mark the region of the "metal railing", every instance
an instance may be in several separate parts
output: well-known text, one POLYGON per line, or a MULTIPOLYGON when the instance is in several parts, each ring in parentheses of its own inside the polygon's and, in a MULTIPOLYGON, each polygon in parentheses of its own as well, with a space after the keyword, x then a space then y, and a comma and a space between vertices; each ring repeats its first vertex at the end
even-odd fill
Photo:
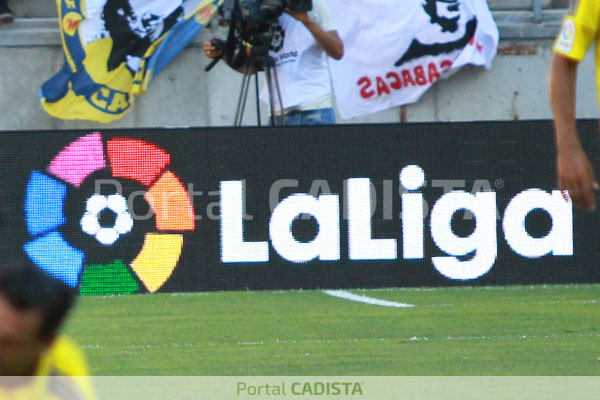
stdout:
POLYGON ((488 0, 490 7, 493 12, 504 14, 514 13, 514 15, 518 15, 529 23, 539 24, 548 22, 549 19, 553 19, 558 15, 564 12, 569 6, 570 0, 488 0))

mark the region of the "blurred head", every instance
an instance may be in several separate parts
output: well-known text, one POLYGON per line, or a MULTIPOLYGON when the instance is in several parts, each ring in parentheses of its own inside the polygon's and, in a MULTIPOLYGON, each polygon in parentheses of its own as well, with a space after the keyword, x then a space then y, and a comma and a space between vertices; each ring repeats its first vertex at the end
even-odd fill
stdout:
POLYGON ((60 281, 47 275, 28 260, 24 259, 0 259, 0 374, 5 376, 16 375, 26 376, 34 373, 41 356, 52 344, 58 333, 59 328, 75 300, 75 294, 73 290, 60 281))

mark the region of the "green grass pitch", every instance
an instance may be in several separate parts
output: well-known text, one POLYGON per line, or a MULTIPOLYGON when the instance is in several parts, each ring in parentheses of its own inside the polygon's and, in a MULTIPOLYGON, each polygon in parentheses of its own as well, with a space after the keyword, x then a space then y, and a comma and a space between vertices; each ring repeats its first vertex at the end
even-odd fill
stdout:
POLYGON ((354 293, 382 299, 414 304, 415 308, 403 309, 378 307, 330 297, 319 291, 216 292, 212 293, 139 295, 118 297, 82 297, 65 330, 83 346, 94 375, 419 375, 596 375, 600 369, 600 285, 558 285, 554 286, 519 286, 467 288, 353 290, 354 293))

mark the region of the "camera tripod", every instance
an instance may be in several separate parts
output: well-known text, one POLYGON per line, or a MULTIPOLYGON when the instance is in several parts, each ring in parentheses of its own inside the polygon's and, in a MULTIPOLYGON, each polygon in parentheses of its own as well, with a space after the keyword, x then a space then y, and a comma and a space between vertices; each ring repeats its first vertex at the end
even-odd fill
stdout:
POLYGON ((285 116, 282 114, 283 106, 280 88, 274 58, 268 55, 250 56, 245 64, 244 75, 238 101, 235 119, 234 126, 241 126, 243 121, 244 112, 246 107, 250 84, 253 74, 255 79, 255 85, 258 126, 261 126, 261 117, 259 91, 259 83, 258 72, 263 71, 265 75, 269 98, 271 126, 283 125, 285 116), (275 104, 276 100, 278 105, 281 116, 277 116, 275 104))
MULTIPOLYGON (((252 75, 255 77, 256 106, 258 126, 261 126, 261 118, 258 76, 260 71, 265 72, 270 109, 270 118, 271 126, 285 124, 285 116, 283 112, 283 104, 276 67, 275 59, 269 55, 271 44, 273 40, 273 33, 271 29, 274 20, 267 23, 249 25, 242 19, 237 22, 231 17, 227 20, 229 24, 229 32, 226 42, 214 38, 211 42, 215 48, 221 50, 222 54, 206 67, 205 71, 210 71, 220 59, 224 59, 228 65, 244 74, 236 111, 234 126, 242 126, 252 75), (237 60, 241 58, 245 60, 238 64, 237 60), (281 116, 277 116, 277 104, 281 116)), ((239 11, 235 2, 233 9, 239 11)), ((228 0, 229 4, 235 0, 228 0)))

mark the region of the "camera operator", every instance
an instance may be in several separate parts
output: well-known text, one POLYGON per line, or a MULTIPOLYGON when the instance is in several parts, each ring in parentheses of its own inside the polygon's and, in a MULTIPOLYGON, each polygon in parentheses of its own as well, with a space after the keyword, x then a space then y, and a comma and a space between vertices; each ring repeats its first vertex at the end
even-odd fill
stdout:
MULTIPOLYGON (((325 0, 313 0, 313 9, 308 12, 285 10, 278 20, 271 28, 273 35, 268 54, 275 59, 275 69, 277 74, 283 107, 283 113, 281 113, 279 104, 275 104, 278 113, 283 114, 286 125, 335 124, 335 116, 329 71, 327 61, 327 56, 340 60, 344 53, 344 46, 334 24, 333 18, 325 0)), ((204 42, 203 49, 208 58, 216 58, 222 56, 223 50, 214 46, 214 40, 204 42)), ((268 102, 268 95, 264 89, 260 97, 268 102)), ((252 54, 252 48, 247 44, 247 55, 252 54)), ((246 72, 246 66, 236 68, 240 72, 246 72)), ((253 70, 249 73, 257 72, 253 70)))

